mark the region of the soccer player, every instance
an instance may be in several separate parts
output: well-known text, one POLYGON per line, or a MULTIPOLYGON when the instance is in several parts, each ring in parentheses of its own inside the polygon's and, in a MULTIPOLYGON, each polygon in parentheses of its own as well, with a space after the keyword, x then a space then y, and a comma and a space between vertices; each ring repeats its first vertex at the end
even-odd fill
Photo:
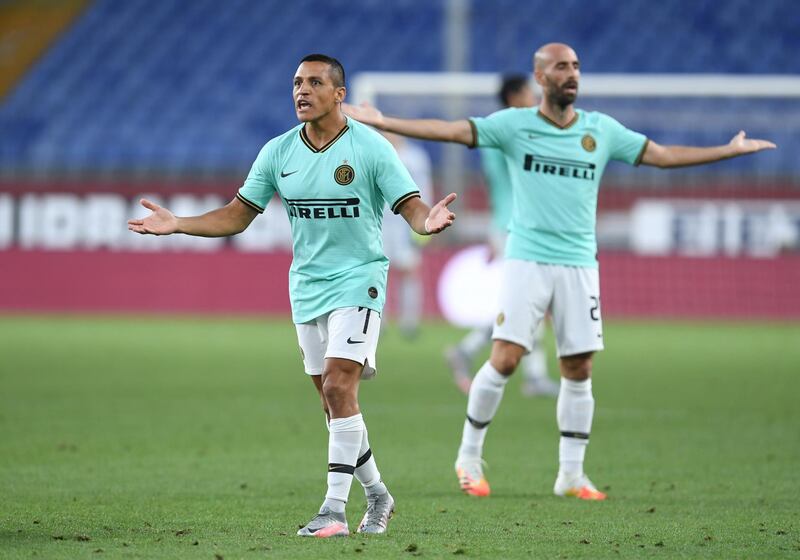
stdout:
POLYGON ((422 139, 456 142, 472 147, 495 147, 504 153, 512 178, 514 203, 504 264, 499 312, 495 324, 490 358, 478 371, 471 386, 456 470, 462 491, 475 496, 488 496, 491 491, 482 471, 482 450, 487 428, 498 409, 506 383, 530 345, 532 333, 549 309, 554 327, 562 379, 556 410, 560 433, 558 473, 553 493, 588 500, 606 499, 584 473, 583 464, 594 412, 591 378, 593 353, 603 349, 595 228, 597 193, 601 177, 609 159, 664 168, 704 164, 776 147, 771 142, 746 138, 742 130, 727 144, 711 147, 663 146, 627 128, 606 114, 575 109, 581 70, 577 54, 567 44, 553 43, 542 46, 534 55, 534 76, 544 95, 537 108, 508 108, 484 118, 454 121, 387 118, 371 106, 345 107, 346 114, 382 129, 422 139))
POLYGON ((384 206, 388 203, 421 236, 440 232, 452 224, 456 216, 446 207, 457 197, 451 194, 431 208, 419 199, 418 190, 388 141, 370 128, 345 117, 340 108, 346 94, 344 69, 337 59, 314 53, 303 58, 293 79, 293 101, 299 125, 268 142, 260 152, 236 197, 227 205, 200 216, 180 217, 145 199, 141 204, 153 212, 143 219, 129 220, 129 230, 143 234, 165 235, 175 233, 209 237, 227 236, 242 232, 277 193, 289 216, 293 239, 293 259, 289 274, 292 312, 305 368, 320 396, 329 428, 327 492, 319 512, 297 535, 323 537, 349 535, 345 507, 353 476, 364 486, 368 506, 357 532, 384 533, 395 504, 380 476, 357 400, 360 379, 375 376, 375 357, 385 292, 388 262, 382 251, 381 224, 384 206))
MULTIPOLYGON (((390 301, 394 302, 401 334, 408 339, 414 338, 418 331, 422 313, 423 297, 423 288, 420 270, 421 263, 420 244, 400 217, 395 215, 387 208, 384 214, 383 229, 383 241, 385 253, 390 262, 390 267, 400 275, 395 289, 390 288, 390 301)), ((431 161, 426 151, 416 143, 410 142, 402 136, 391 134, 383 134, 395 149, 400 160, 406 168, 420 191, 420 197, 424 200, 430 200, 432 192, 431 161)))
MULTIPOLYGON (((503 153, 500 149, 486 147, 479 150, 482 168, 489 188, 491 216, 490 244, 494 255, 501 257, 504 252, 512 210, 511 181, 507 163, 503 153)), ((543 347, 544 320, 535 330, 529 352, 521 358, 523 378, 522 391, 525 396, 545 396, 556 397, 560 391, 558 385, 548 377, 546 354, 543 347)), ((457 386, 467 395, 471 384, 472 362, 477 354, 491 342, 493 323, 472 330, 456 345, 445 350, 445 356, 457 386)), ((514 74, 503 78, 498 96, 503 107, 535 107, 535 97, 527 76, 514 74)))

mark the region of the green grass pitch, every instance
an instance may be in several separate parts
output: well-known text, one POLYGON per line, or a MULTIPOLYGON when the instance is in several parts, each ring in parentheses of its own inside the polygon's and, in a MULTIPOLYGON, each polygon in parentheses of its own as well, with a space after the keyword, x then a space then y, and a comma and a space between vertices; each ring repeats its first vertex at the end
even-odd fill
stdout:
MULTIPOLYGON (((384 558, 800 558, 800 324, 606 322, 606 350, 596 358, 594 380, 597 409, 586 467, 593 480, 611 496, 605 503, 588 503, 552 497, 558 440, 553 401, 521 397, 518 378, 510 383, 502 406, 489 431, 485 455, 493 496, 483 500, 460 495, 452 469, 465 411, 465 398, 454 388, 440 355, 443 347, 459 339, 460 331, 439 323, 425 324, 420 337, 408 343, 390 328, 381 338, 378 379, 362 385, 360 398, 378 465, 397 502, 397 512, 386 535, 323 540, 297 538, 294 531, 317 510, 325 490, 327 432, 313 386, 303 373, 294 330, 288 319, 0 316, 0 558, 384 558)), ((364 509, 363 493, 355 483, 348 506, 350 526, 355 529, 364 509)))

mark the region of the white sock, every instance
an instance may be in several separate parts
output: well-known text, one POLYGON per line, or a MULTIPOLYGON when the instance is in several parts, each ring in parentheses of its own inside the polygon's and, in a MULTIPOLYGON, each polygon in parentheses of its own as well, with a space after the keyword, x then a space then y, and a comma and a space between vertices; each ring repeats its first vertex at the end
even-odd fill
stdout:
POLYGON ((383 494, 387 492, 387 488, 383 483, 368 441, 368 433, 365 427, 363 434, 357 462, 354 474, 356 478, 362 485, 367 495, 374 494, 383 494))
POLYGON ((561 434, 559 448, 559 473, 568 476, 579 476, 583 474, 583 465, 586 448, 588 444, 594 409, 594 400, 591 388, 591 378, 584 381, 574 381, 562 378, 557 404, 557 422, 561 434))
POLYGON ((471 360, 483 349, 490 343, 493 329, 493 325, 488 325, 490 326, 474 329, 467 334, 458 345, 462 352, 471 360))
POLYGON ((400 295, 398 304, 399 310, 399 324, 403 329, 413 330, 419 327, 422 304, 422 285, 420 279, 416 277, 406 277, 401 281, 400 290, 400 295))
POLYGON ((504 390, 509 378, 501 374, 486 361, 474 378, 470 388, 467 411, 467 419, 464 424, 461 446, 458 454, 459 458, 480 458, 488 425, 495 415, 503 395, 504 390))
POLYGON ((327 508, 337 512, 344 512, 364 432, 365 428, 361 413, 350 417, 331 419, 329 423, 329 460, 327 480, 328 488, 322 508, 327 508))

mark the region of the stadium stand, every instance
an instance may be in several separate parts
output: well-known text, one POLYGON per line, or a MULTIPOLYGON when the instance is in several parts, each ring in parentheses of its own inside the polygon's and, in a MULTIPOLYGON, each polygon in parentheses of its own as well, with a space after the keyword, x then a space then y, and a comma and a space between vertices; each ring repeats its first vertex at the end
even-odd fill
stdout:
POLYGON ((800 34, 796 33, 800 20, 800 11, 793 0, 769 0, 758 3, 758 10, 747 0, 732 0, 722 4, 715 0, 681 0, 655 3, 644 0, 625 1, 623 9, 615 0, 604 0, 588 3, 582 0, 563 0, 555 9, 551 3, 541 0, 526 1, 524 10, 516 0, 496 0, 491 2, 473 2, 471 16, 473 45, 471 60, 473 71, 515 70, 529 60, 531 46, 553 41, 565 42, 576 48, 584 66, 594 72, 713 73, 800 73, 800 63, 794 55, 800 47, 800 34))
POLYGON ((69 171, 142 169, 169 172, 241 169, 248 164, 264 139, 294 124, 288 87, 297 60, 310 51, 330 51, 346 37, 376 30, 372 23, 390 16, 400 30, 381 46, 382 58, 371 65, 375 45, 359 42, 361 48, 339 53, 348 68, 370 67, 427 70, 438 68, 441 50, 435 42, 420 43, 417 38, 433 35, 439 22, 438 10, 416 2, 398 2, 389 7, 380 2, 363 3, 360 20, 349 17, 347 2, 228 2, 222 11, 214 0, 192 2, 139 0, 121 4, 113 1, 97 1, 12 92, 0 107, 0 126, 4 131, 0 159, 4 168, 69 171), (404 60, 404 53, 414 51, 414 56, 404 60), (431 17, 419 17, 427 11, 431 17))
MULTIPOLYGON (((232 0, 223 6, 213 0, 132 0, 124 3, 100 0, 92 4, 4 98, 0 107, 0 167, 6 176, 32 173, 51 177, 89 173, 224 175, 247 169, 262 141, 294 124, 287 85, 299 57, 313 51, 329 52, 341 58, 350 75, 360 71, 442 71, 444 2, 404 0, 388 3, 377 0, 283 1, 232 0)), ((532 48, 555 38, 574 44, 590 72, 689 72, 800 73, 800 61, 793 53, 800 51, 800 12, 792 0, 769 0, 752 10, 750 0, 730 0, 721 12, 716 1, 630 2, 621 11, 614 0, 591 2, 565 0, 557 10, 542 0, 528 1, 523 11, 515 0, 472 1, 468 71, 518 70, 528 68, 532 48), (734 33, 737 41, 725 40, 734 33)), ((782 108, 777 102, 750 134, 770 137, 788 149, 757 159, 741 159, 722 169, 739 174, 754 165, 767 166, 775 175, 799 175, 800 162, 794 157, 797 123, 786 122, 776 128, 782 108)), ((720 142, 717 136, 686 138, 679 128, 658 121, 650 132, 664 142, 720 142)), ((711 111, 748 112, 748 100, 697 101, 711 111)), ((625 122, 626 114, 642 110, 634 100, 616 101, 620 106, 602 106, 625 122)), ((662 100, 678 109, 680 101, 662 100)))

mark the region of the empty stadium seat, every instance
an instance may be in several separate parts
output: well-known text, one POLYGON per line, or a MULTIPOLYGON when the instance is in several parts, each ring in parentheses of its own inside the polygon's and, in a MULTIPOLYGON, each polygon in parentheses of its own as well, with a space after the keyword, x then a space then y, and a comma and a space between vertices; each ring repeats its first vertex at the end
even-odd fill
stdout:
MULTIPOLYGON (((266 139, 296 124, 290 96, 291 76, 300 58, 310 52, 326 52, 341 59, 350 75, 362 71, 440 71, 444 66, 443 39, 444 2, 420 0, 307 0, 285 1, 147 0, 95 1, 0 104, 0 167, 5 170, 69 173, 139 169, 170 174, 242 174, 266 139)), ((543 0, 474 0, 470 5, 469 71, 527 71, 533 49, 544 41, 559 40, 575 45, 585 69, 592 72, 695 72, 800 73, 798 9, 792 0, 761 1, 754 11, 749 0, 727 0, 723 11, 715 0, 661 2, 633 1, 621 9, 615 0, 565 0, 557 7, 543 0)), ((774 114, 765 116, 763 129, 750 131, 795 147, 799 141, 789 128, 767 128, 778 119, 779 103, 774 114)), ((692 137, 660 124, 647 132, 666 142, 720 142, 718 136, 692 137)), ((797 148, 759 160, 760 165, 776 166, 786 174, 800 175, 800 163, 787 155, 797 148)), ((615 114, 623 121, 638 104, 628 99, 615 114)), ((744 160, 725 164, 734 173, 754 163, 744 160)), ((717 111, 719 101, 698 101, 717 111)), ((732 110, 749 111, 746 100, 732 110)))

